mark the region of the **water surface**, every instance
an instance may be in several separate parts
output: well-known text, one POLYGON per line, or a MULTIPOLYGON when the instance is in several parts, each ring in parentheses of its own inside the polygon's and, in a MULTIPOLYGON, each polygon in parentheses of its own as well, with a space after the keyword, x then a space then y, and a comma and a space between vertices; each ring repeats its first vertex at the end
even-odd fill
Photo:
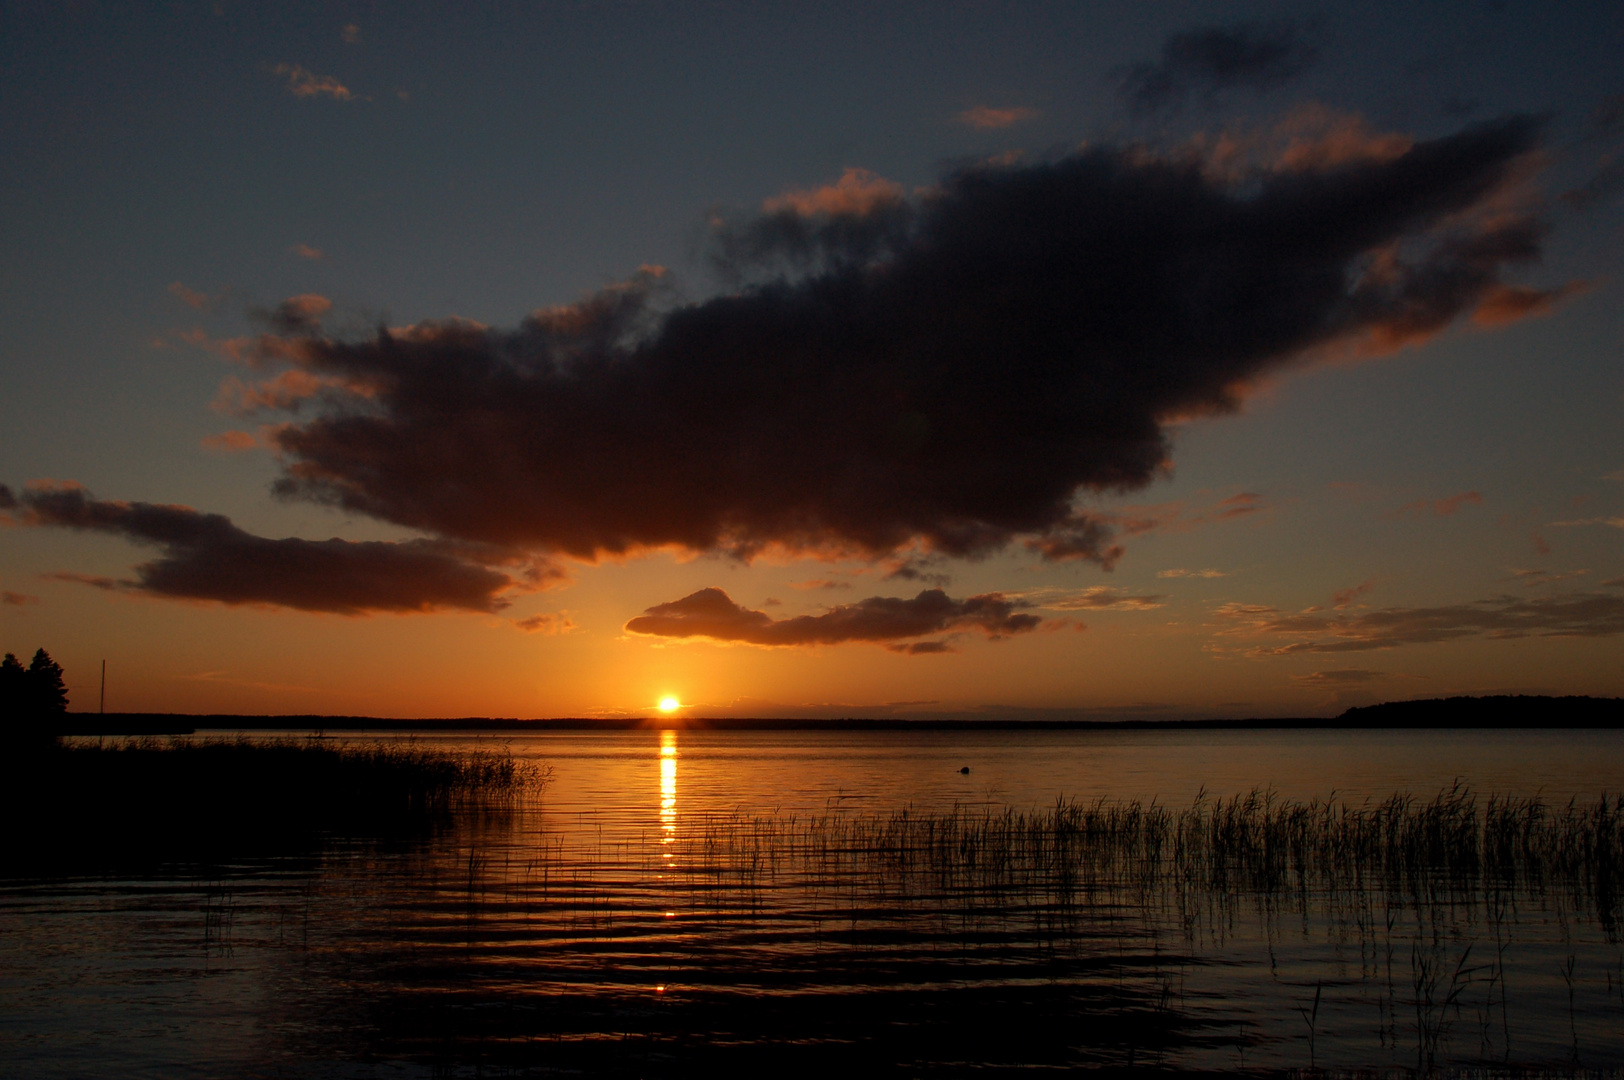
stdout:
POLYGON ((1005 811, 1047 813, 1061 799, 1184 809, 1260 789, 1271 800, 1337 799, 1357 808, 1406 792, 1423 804, 1447 789, 1542 797, 1553 809, 1624 789, 1624 732, 719 732, 653 731, 428 737, 449 747, 503 745, 552 769, 545 796, 517 814, 463 818, 417 839, 332 838, 308 851, 0 883, 0 1074, 8 1076, 384 1076, 509 1074, 690 1075, 733 1067, 811 1074, 844 1067, 919 1076, 1005 1068, 1131 1066, 1244 1073, 1296 1068, 1613 1070, 1624 1064, 1624 960, 1606 877, 1566 870, 1560 853, 1512 862, 1504 879, 1458 864, 1372 879, 1280 865, 1279 879, 1223 877, 1129 847, 1068 862, 1031 845, 1005 811))

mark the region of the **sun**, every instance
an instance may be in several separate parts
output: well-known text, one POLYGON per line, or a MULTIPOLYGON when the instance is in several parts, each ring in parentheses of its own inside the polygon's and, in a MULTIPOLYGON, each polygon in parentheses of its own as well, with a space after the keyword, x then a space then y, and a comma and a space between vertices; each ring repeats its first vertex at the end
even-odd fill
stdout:
POLYGON ((675 711, 681 707, 681 703, 676 696, 669 696, 662 697, 658 703, 659 710, 664 713, 670 713, 675 711))

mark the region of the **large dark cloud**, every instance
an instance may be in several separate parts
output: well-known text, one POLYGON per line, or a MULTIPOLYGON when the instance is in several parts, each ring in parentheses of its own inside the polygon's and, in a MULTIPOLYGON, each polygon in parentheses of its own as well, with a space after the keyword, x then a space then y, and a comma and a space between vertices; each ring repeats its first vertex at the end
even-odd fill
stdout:
POLYGON ((1302 72, 1317 57, 1317 49, 1306 39, 1302 27, 1294 21, 1283 19, 1264 22, 1245 22, 1222 26, 1211 26, 1171 34, 1165 39, 1158 60, 1132 65, 1118 72, 1118 91, 1137 111, 1148 112, 1181 104, 1190 94, 1209 94, 1232 87, 1263 91, 1284 84, 1302 72))
MULTIPOLYGON (((923 590, 915 598, 872 597, 822 613, 775 620, 765 613, 739 606, 720 588, 705 588, 676 601, 654 606, 627 623, 625 629, 633 633, 672 638, 702 638, 770 646, 797 646, 851 642, 887 643, 947 632, 976 629, 993 638, 1033 630, 1043 621, 1037 616, 1016 612, 1015 604, 996 593, 954 600, 938 589, 923 590)), ((947 651, 943 642, 917 642, 902 649, 915 654, 947 651)))
POLYGON ((1283 643, 1267 644, 1252 650, 1257 655, 1323 654, 1365 651, 1472 638, 1579 637, 1605 637, 1624 634, 1624 597, 1596 592, 1532 598, 1504 596, 1472 603, 1418 608, 1388 608, 1357 614, 1328 614, 1316 611, 1289 614, 1267 606, 1227 605, 1216 614, 1232 628, 1230 632, 1287 639, 1283 643))
POLYGON ((1332 348, 1390 348, 1437 331, 1483 302, 1509 267, 1536 259, 1542 230, 1537 220, 1488 204, 1537 142, 1538 122, 1507 118, 1440 139, 1363 154, 1345 144, 1236 178, 1191 155, 1103 148, 1036 165, 964 168, 921 195, 852 174, 834 188, 773 200, 759 217, 718 230, 718 249, 740 277, 739 291, 699 303, 676 304, 652 272, 570 308, 541 311, 511 331, 454 321, 387 330, 357 341, 328 336, 311 322, 238 351, 312 375, 301 413, 272 436, 286 467, 277 489, 446 537, 592 557, 662 545, 750 554, 768 545, 880 555, 918 544, 941 555, 981 555, 1024 537, 1046 558, 1116 559, 1111 522, 1074 511, 1079 495, 1140 488, 1160 475, 1169 456, 1168 420, 1236 408, 1249 381, 1332 348))
MULTIPOLYGON (((94 500, 80 487, 24 490, 20 498, 0 487, 0 506, 23 511, 16 520, 25 525, 54 526, 109 533, 162 548, 162 557, 137 567, 135 580, 126 582, 66 575, 71 580, 172 598, 219 601, 229 604, 263 604, 350 615, 376 611, 411 612, 451 609, 490 612, 508 606, 500 594, 522 582, 470 558, 472 551, 439 541, 355 542, 340 540, 271 539, 248 534, 221 515, 200 513, 188 507, 94 500)), ((530 569, 531 586, 545 579, 545 571, 530 569)), ((504 558, 500 552, 485 552, 492 562, 504 558)))

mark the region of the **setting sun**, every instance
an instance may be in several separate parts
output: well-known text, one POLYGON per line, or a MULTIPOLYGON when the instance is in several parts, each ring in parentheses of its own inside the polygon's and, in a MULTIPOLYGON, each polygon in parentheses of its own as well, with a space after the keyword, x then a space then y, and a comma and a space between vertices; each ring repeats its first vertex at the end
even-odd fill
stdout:
POLYGON ((681 705, 679 699, 674 696, 664 696, 658 703, 658 707, 661 712, 668 713, 676 711, 681 705))

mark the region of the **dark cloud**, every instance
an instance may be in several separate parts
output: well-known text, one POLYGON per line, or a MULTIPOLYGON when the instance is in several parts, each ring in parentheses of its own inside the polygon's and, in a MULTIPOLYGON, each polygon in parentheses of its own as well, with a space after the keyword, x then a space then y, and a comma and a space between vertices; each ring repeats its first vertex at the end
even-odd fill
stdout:
POLYGON ((561 635, 573 631, 576 627, 573 621, 564 615, 555 613, 542 613, 513 621, 515 626, 526 633, 536 633, 546 635, 561 635))
MULTIPOLYGON (((674 602, 657 605, 625 624, 627 632, 673 638, 704 638, 769 646, 796 646, 858 642, 884 643, 946 632, 976 629, 993 638, 1030 631, 1043 621, 1037 616, 1015 612, 1015 604, 996 593, 954 600, 938 589, 923 590, 915 598, 873 597, 833 608, 825 613, 774 620, 767 614, 739 606, 720 588, 705 588, 674 602)), ((923 643, 915 652, 940 652, 939 643, 923 643)))
POLYGON ((1201 28, 1172 34, 1165 39, 1158 61, 1139 63, 1117 72, 1118 92, 1136 111, 1148 112, 1179 105, 1192 94, 1211 95, 1224 89, 1239 88, 1262 92, 1291 81, 1315 60, 1318 50, 1306 40, 1303 28, 1292 20, 1282 19, 1201 28))
POLYGON ((134 582, 63 574, 59 579, 165 597, 239 604, 262 604, 349 615, 378 611, 411 612, 451 609, 491 612, 508 605, 501 592, 545 583, 550 570, 532 566, 518 580, 470 556, 483 555, 487 562, 516 562, 513 557, 438 541, 354 542, 339 540, 271 539, 247 534, 225 517, 178 506, 99 501, 77 486, 25 490, 20 500, 23 512, 16 520, 24 525, 61 527, 109 533, 162 549, 160 558, 136 567, 134 582))
POLYGON ((907 655, 929 655, 953 653, 957 651, 946 642, 937 640, 907 643, 895 643, 884 646, 887 650, 907 655))
POLYGON ((1624 597, 1592 592, 1533 598, 1504 596, 1472 603, 1428 608, 1388 608, 1352 615, 1330 615, 1314 611, 1291 614, 1271 607, 1231 604, 1219 609, 1217 615, 1237 632, 1248 635, 1298 638, 1285 644, 1266 645, 1253 650, 1256 655, 1353 652, 1472 638, 1605 637, 1624 633, 1624 597))
MULTIPOLYGON (((1255 379, 1333 348, 1379 351, 1424 338, 1477 307, 1508 267, 1536 259, 1543 227, 1533 218, 1486 206, 1537 142, 1538 122, 1511 118, 1375 157, 1306 155, 1240 182, 1217 175, 1196 157, 1103 147, 1044 164, 963 168, 919 195, 865 176, 773 201, 759 218, 716 230, 722 256, 752 283, 705 302, 677 303, 655 269, 571 307, 541 311, 510 331, 450 320, 344 340, 317 331, 307 313, 289 312, 296 337, 268 335, 233 352, 311 376, 298 418, 270 435, 285 464, 278 490, 445 537, 592 558, 666 545, 749 557, 765 548, 885 556, 907 549, 974 557, 1027 538, 1044 557, 1110 563, 1122 553, 1109 520, 1076 509, 1083 496, 1141 488, 1166 472, 1169 421, 1235 410, 1255 379)), ((283 380, 260 396, 274 404, 302 389, 283 380)), ((1255 500, 1224 508, 1224 513, 1251 513, 1255 500)))

